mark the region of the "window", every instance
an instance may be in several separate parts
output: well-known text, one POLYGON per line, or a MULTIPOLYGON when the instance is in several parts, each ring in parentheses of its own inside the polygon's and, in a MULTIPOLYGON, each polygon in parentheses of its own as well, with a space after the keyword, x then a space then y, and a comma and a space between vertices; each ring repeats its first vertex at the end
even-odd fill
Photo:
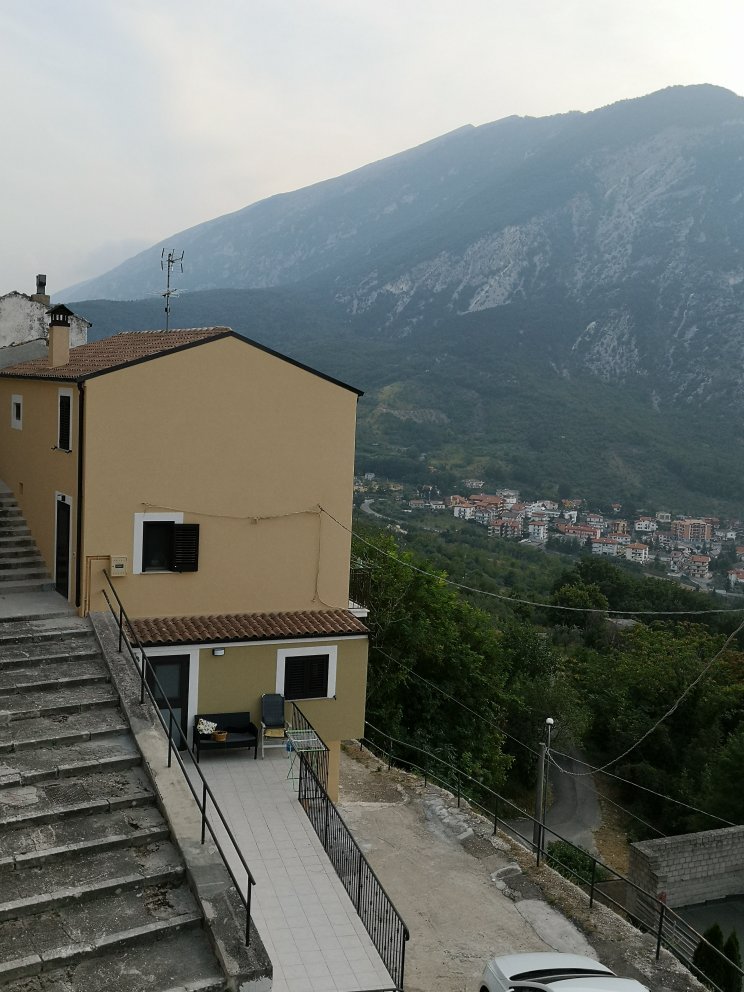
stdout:
POLYGON ((337 646, 324 646, 280 649, 277 655, 277 668, 276 691, 282 694, 286 700, 294 700, 320 698, 327 698, 335 695, 336 685, 337 646))
POLYGON ((58 395, 58 428, 57 449, 68 452, 71 451, 71 423, 72 401, 72 390, 68 389, 60 389, 58 395))
POLYGON ((18 395, 13 395, 11 398, 11 427, 18 430, 22 429, 22 396, 18 395))
POLYGON ((302 699, 326 697, 328 688, 328 664, 329 660, 327 654, 319 654, 296 657, 289 657, 285 658, 284 696, 286 700, 302 699))
POLYGON ((142 559, 142 571, 163 571, 192 572, 198 570, 199 524, 186 524, 163 521, 143 521, 142 559))
POLYGON ((133 574, 140 574, 144 572, 192 572, 198 570, 199 548, 199 524, 183 524, 183 513, 135 513, 134 518, 133 574))

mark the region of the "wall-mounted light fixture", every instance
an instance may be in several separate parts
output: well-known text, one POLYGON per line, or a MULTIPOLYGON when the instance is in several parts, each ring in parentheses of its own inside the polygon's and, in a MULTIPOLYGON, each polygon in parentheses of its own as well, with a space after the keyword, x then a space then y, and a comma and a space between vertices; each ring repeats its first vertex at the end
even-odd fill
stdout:
POLYGON ((212 651, 212 655, 215 656, 222 656, 226 653, 224 648, 213 648, 212 651))

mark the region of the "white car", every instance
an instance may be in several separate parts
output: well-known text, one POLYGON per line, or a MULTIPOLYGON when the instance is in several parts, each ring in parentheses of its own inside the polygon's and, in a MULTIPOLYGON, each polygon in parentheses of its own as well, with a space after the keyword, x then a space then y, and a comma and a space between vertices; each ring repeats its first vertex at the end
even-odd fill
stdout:
POLYGON ((480 992, 509 992, 513 990, 532 990, 536 992, 648 992, 645 986, 634 980, 617 977, 609 968, 594 960, 580 955, 547 952, 506 955, 494 958, 486 965, 481 979, 480 992))

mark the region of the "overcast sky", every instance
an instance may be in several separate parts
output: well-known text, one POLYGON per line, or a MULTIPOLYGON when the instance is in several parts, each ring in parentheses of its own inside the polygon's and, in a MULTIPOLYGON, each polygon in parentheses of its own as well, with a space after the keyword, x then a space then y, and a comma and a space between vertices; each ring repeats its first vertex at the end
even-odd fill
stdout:
POLYGON ((3 138, 0 159, 0 291, 33 292, 36 272, 47 272, 49 292, 100 273, 144 247, 188 227, 275 194, 346 172, 469 123, 480 124, 513 114, 537 116, 596 107, 675 84, 711 82, 744 94, 744 13, 738 0, 509 0, 182 0, 0 0, 0 122, 3 138))

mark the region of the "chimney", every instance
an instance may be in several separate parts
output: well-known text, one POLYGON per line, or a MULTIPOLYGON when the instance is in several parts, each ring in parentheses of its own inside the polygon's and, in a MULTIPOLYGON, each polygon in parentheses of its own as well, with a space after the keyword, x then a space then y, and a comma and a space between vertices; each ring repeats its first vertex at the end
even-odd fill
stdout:
POLYGON ((50 298, 46 293, 46 280, 47 278, 45 274, 38 274, 36 277, 36 293, 31 296, 31 299, 47 306, 50 306, 50 298))
POLYGON ((69 317, 74 314, 65 306, 60 304, 48 311, 50 318, 48 341, 48 360, 50 367, 60 367, 69 363, 70 339, 70 328, 69 317))

